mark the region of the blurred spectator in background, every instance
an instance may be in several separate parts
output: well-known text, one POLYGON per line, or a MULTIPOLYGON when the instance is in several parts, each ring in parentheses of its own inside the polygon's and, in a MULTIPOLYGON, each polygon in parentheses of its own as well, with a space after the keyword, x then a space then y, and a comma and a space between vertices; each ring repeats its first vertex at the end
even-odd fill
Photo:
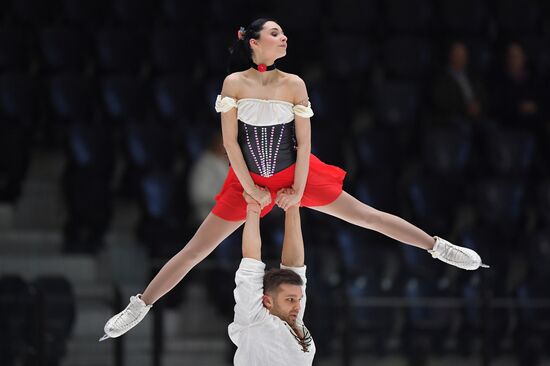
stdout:
POLYGON ((479 119, 486 112, 485 91, 481 81, 469 73, 467 68, 468 64, 468 51, 464 43, 460 42, 455 42, 450 45, 448 56, 448 67, 436 80, 434 88, 434 107, 437 118, 444 122, 448 122, 457 117, 465 117, 473 119, 479 119))
POLYGON ((209 145, 193 166, 190 175, 190 180, 189 193, 193 211, 193 221, 198 225, 202 223, 215 204, 215 197, 220 191, 229 170, 229 165, 223 144, 221 132, 213 134, 210 139, 209 145))
POLYGON ((540 90, 536 79, 534 78, 527 65, 527 58, 523 47, 518 42, 512 42, 507 47, 504 62, 503 69, 496 78, 492 86, 491 101, 491 106, 493 111, 493 115, 499 118, 502 123, 508 126, 521 127, 531 127, 536 128, 541 119, 540 90))

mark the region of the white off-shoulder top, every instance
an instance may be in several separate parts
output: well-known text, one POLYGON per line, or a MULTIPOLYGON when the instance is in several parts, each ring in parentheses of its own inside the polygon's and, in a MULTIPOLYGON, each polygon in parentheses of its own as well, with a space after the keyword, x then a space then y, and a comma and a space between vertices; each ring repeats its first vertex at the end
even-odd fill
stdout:
POLYGON ((235 99, 230 97, 218 95, 215 105, 216 112, 225 113, 233 108, 237 108, 237 117, 239 124, 238 140, 249 171, 265 177, 269 177, 295 163, 296 158, 295 116, 309 118, 313 116, 313 112, 310 101, 307 106, 301 105, 294 105, 289 102, 278 100, 269 100, 250 98, 235 99))

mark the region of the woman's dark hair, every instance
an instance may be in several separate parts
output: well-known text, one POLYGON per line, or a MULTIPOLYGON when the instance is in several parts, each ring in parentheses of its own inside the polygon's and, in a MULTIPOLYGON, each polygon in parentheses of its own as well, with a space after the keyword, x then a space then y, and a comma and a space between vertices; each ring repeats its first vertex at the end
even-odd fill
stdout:
POLYGON ((263 281, 264 289, 264 293, 272 293, 276 292, 281 284, 289 284, 293 285, 302 286, 303 282, 300 276, 295 272, 291 270, 287 269, 272 268, 265 273, 263 281))
POLYGON ((250 46, 250 39, 254 39, 258 40, 260 37, 260 33, 265 23, 269 21, 275 21, 274 19, 268 18, 260 18, 253 21, 249 26, 245 28, 243 39, 238 39, 229 50, 230 52, 228 71, 229 74, 237 71, 242 71, 248 69, 252 61, 252 50, 250 46))

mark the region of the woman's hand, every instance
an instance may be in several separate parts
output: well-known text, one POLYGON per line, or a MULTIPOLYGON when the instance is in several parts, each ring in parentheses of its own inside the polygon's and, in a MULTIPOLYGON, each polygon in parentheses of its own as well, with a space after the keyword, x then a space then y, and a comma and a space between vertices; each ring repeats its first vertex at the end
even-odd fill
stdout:
MULTIPOLYGON (((262 209, 267 206, 271 203, 271 193, 267 189, 263 187, 255 186, 252 192, 244 192, 259 204, 261 209, 262 209)), ((247 199, 245 195, 245 200, 247 199)))
POLYGON ((298 194, 294 189, 290 188, 283 188, 277 192, 277 195, 275 201, 276 204, 285 211, 294 206, 298 206, 302 197, 302 194, 298 194))
POLYGON ((252 212, 260 214, 261 210, 260 206, 257 201, 252 198, 246 191, 243 191, 243 196, 247 204, 247 212, 253 211, 252 212))

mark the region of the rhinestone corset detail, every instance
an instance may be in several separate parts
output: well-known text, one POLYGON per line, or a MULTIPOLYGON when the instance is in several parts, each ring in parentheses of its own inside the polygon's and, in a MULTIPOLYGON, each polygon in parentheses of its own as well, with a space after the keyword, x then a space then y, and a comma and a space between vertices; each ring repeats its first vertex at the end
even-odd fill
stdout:
POLYGON ((270 177, 276 173, 285 169, 292 165, 296 160, 296 143, 294 127, 294 121, 288 123, 269 126, 255 126, 239 121, 239 133, 238 140, 249 171, 260 175, 264 177, 270 177))

